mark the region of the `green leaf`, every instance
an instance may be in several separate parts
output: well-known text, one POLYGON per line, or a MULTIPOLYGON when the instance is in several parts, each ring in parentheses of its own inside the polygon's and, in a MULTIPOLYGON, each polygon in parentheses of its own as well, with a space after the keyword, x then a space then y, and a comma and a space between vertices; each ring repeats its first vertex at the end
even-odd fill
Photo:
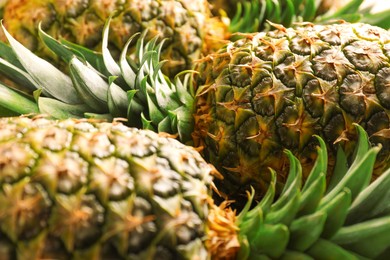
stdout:
POLYGON ((296 191, 286 202, 281 208, 277 208, 271 207, 270 213, 266 214, 265 220, 267 224, 275 224, 279 223, 283 224, 288 225, 294 220, 299 209, 300 203, 300 195, 299 191, 296 191))
POLYGON ((315 259, 305 253, 299 252, 298 251, 286 250, 286 252, 279 258, 282 260, 313 260, 315 259))
POLYGON ((307 0, 305 4, 305 9, 304 7, 302 15, 303 21, 313 21, 314 18, 317 10, 316 11, 315 0, 307 0))
POLYGON ((157 132, 160 133, 172 133, 172 123, 170 117, 166 117, 158 123, 157 128, 157 132))
POLYGON ((389 29, 390 27, 390 18, 389 20, 390 14, 390 10, 387 10, 373 14, 366 14, 363 16, 362 16, 360 21, 364 23, 369 23, 367 24, 375 25, 381 27, 385 29, 389 29))
POLYGON ((143 114, 144 107, 137 102, 135 96, 139 93, 138 90, 131 90, 127 91, 128 106, 127 113, 127 117, 131 126, 140 127, 142 126, 141 122, 141 118, 140 116, 142 112, 143 114))
POLYGON ((4 107, 0 105, 0 116, 3 117, 9 117, 18 116, 21 114, 14 111, 10 110, 9 109, 4 107))
POLYGON ((290 231, 291 235, 290 236, 288 248, 302 252, 306 250, 316 242, 320 236, 323 231, 327 215, 325 212, 315 212, 315 213, 296 219, 291 223, 290 227, 290 231))
POLYGON ((16 84, 22 89, 27 91, 31 91, 35 90, 40 87, 39 86, 37 82, 35 82, 33 78, 23 69, 21 69, 5 60, 1 58, 0 59, 0 70, 4 76, 5 76, 11 80, 16 84))
POLYGON ((251 242, 258 238, 258 234, 264 224, 263 214, 262 209, 258 208, 255 210, 250 212, 253 212, 249 218, 247 214, 245 217, 245 220, 239 223, 239 227, 240 229, 239 233, 240 237, 244 237, 248 239, 251 242))
POLYGON ((325 192, 326 186, 326 178, 324 173, 321 173, 317 178, 306 190, 302 192, 302 195, 300 199, 300 209, 298 213, 299 216, 310 214, 314 212, 317 208, 325 192))
POLYGON ((248 260, 251 252, 249 243, 248 239, 244 237, 240 237, 239 240, 240 246, 239 250, 237 254, 237 259, 246 260, 248 260))
POLYGON ((110 114, 114 117, 127 117, 128 99, 126 92, 124 90, 114 83, 112 79, 110 79, 108 93, 108 106, 110 114))
POLYGON ((85 112, 83 117, 90 119, 94 119, 107 121, 108 122, 113 120, 114 119, 111 114, 107 113, 109 114, 103 114, 91 113, 87 112, 86 114, 85 112))
POLYGON ((70 78, 59 70, 54 66, 48 62, 38 57, 20 43, 14 39, 2 25, 3 30, 5 35, 14 51, 19 61, 30 75, 40 86, 43 90, 43 93, 51 97, 54 97, 66 103, 71 104, 77 104, 81 103, 81 102, 73 86, 70 78))
POLYGON ((389 247, 390 247, 390 216, 383 217, 367 221, 350 226, 343 227, 332 239, 332 241, 344 247, 345 248, 371 259, 374 259, 389 247))
MULTIPOLYGON (((273 0, 265 0, 266 2, 265 15, 265 19, 269 20, 269 18, 274 12, 275 7, 274 6, 273 0)), ((261 21, 261 23, 264 23, 264 21, 261 21)))
POLYGON ((293 0, 293 4, 295 7, 297 16, 301 15, 300 14, 299 12, 301 8, 302 2, 303 1, 305 0, 293 0))
POLYGON ((108 83, 97 74, 96 71, 90 68, 79 60, 77 57, 73 57, 69 65, 71 76, 74 86, 78 93, 80 97, 84 102, 86 104, 94 110, 90 112, 96 112, 103 113, 108 112, 108 106, 107 102, 108 94, 108 83))
POLYGON ((156 105, 152 98, 148 95, 147 96, 148 108, 150 119, 156 127, 164 118, 164 116, 162 112, 160 111, 158 106, 156 106, 156 105))
POLYGON ((353 199, 358 195, 360 191, 367 187, 371 179, 376 158, 377 155, 380 149, 379 147, 374 147, 370 149, 369 148, 368 138, 367 134, 362 127, 356 125, 358 133, 358 142, 357 147, 355 151, 356 156, 351 166, 348 170, 344 177, 336 184, 332 190, 327 193, 327 194, 321 202, 321 204, 325 204, 331 200, 335 196, 346 187, 350 189, 352 194, 353 199))
POLYGON ((364 1, 365 0, 352 0, 347 3, 347 4, 340 8, 336 10, 337 11, 331 14, 332 15, 326 16, 322 19, 324 20, 328 20, 337 19, 346 14, 349 14, 358 13, 358 11, 361 5, 364 1))
POLYGON ((273 259, 277 259, 279 257, 285 252, 289 239, 289 232, 288 228, 284 225, 280 224, 272 225, 268 225, 264 225, 258 230, 256 238, 250 241, 251 254, 264 254, 268 256, 273 259))
POLYGON ((300 189, 301 185, 302 177, 302 170, 301 165, 298 159, 294 156, 290 150, 285 150, 284 152, 286 153, 289 159, 290 165, 288 176, 287 180, 281 193, 281 197, 283 197, 291 188, 293 186, 296 188, 300 189))
POLYGON ((340 181, 336 187, 325 196, 321 202, 321 204, 326 204, 343 189, 346 187, 350 189, 352 194, 353 199, 358 195, 361 190, 365 188, 368 184, 369 178, 367 177, 371 177, 377 153, 378 153, 380 148, 376 147, 371 149, 355 168, 351 168, 347 173, 345 177, 340 181))
POLYGON ((176 116, 177 124, 177 132, 179 135, 180 141, 184 143, 190 142, 192 141, 192 137, 191 135, 193 131, 194 127, 194 123, 193 114, 189 110, 182 106, 182 107, 177 108, 174 112, 176 116))
POLYGON ((319 136, 315 135, 315 136, 319 142, 320 146, 317 150, 317 158, 313 167, 306 181, 302 190, 303 192, 307 190, 311 185, 314 182, 318 179, 321 173, 326 174, 327 172, 328 157, 327 152, 326 144, 323 139, 319 136))
POLYGON ((130 45, 133 39, 139 35, 139 33, 131 36, 126 43, 122 50, 120 57, 119 63, 121 71, 121 75, 123 75, 125 81, 130 88, 131 89, 136 89, 137 84, 136 79, 137 81, 137 72, 134 71, 131 67, 127 61, 126 57, 129 45, 130 45))
POLYGON ((283 11, 282 20, 282 24, 289 27, 291 26, 294 20, 296 13, 296 11, 293 3, 292 0, 285 0, 286 6, 284 6, 283 11))
POLYGON ((272 12, 270 17, 268 19, 272 22, 281 24, 282 12, 282 7, 279 0, 271 0, 273 5, 273 12, 272 12))
POLYGON ((347 157, 341 146, 339 146, 337 151, 335 167, 330 179, 327 189, 327 193, 334 189, 337 185, 344 177, 348 171, 349 167, 348 164, 347 157))
POLYGON ((64 45, 68 47, 75 55, 81 58, 86 61, 94 68, 102 74, 108 77, 110 74, 105 66, 103 59, 103 57, 101 53, 94 51, 91 50, 83 46, 61 39, 60 42, 64 45))
POLYGON ((348 188, 346 188, 336 196, 326 204, 325 204, 320 207, 319 211, 326 212, 327 216, 328 216, 325 223, 324 231, 321 235, 321 237, 326 238, 331 238, 343 225, 345 221, 348 211, 349 206, 350 206, 352 201, 351 197, 351 193, 348 188))
POLYGON ((75 54, 67 47, 59 42, 43 31, 41 27, 41 22, 39 25, 38 32, 41 39, 50 50, 54 52, 57 56, 64 60, 68 64, 72 58, 73 58, 75 54))
POLYGON ((76 118, 80 118, 84 117, 84 113, 91 109, 87 106, 83 104, 77 105, 72 105, 50 98, 42 97, 38 97, 38 105, 40 113, 47 114, 54 118, 59 119, 76 118))
POLYGON ((147 119, 142 112, 141 116, 142 124, 142 129, 148 129, 154 131, 155 131, 157 130, 153 127, 152 122, 152 121, 147 119))
MULTIPOLYGON (((245 203, 244 207, 240 212, 237 217, 236 223, 238 223, 238 225, 242 225, 244 223, 248 216, 248 213, 251 207, 255 195, 255 191, 253 187, 251 187, 251 191, 249 192, 247 192, 248 198, 247 202, 245 203)), ((262 213, 263 209, 258 205, 251 210, 251 211, 255 211, 254 215, 263 214, 258 212, 259 211, 261 211, 262 213)))
MULTIPOLYGON (((12 89, 2 84, 0 84, 0 103, 2 107, 7 109, 8 114, 11 110, 15 113, 20 114, 39 113, 39 110, 37 105, 35 101, 29 96, 19 91, 15 90, 12 89)), ((4 114, 0 114, 2 116, 6 115, 4 114)), ((3 111, 4 113, 7 111, 3 111)))
MULTIPOLYGON (((174 97, 175 97, 175 92, 173 92, 171 88, 170 90, 168 83, 163 79, 160 78, 153 80, 154 94, 159 108, 166 111, 173 110, 179 107, 180 107, 180 105, 174 97)), ((160 67, 156 69, 160 70, 160 67)))
POLYGON ((237 9, 234 16, 231 21, 229 27, 229 31, 233 33, 238 32, 242 33, 249 32, 253 32, 257 30, 264 14, 265 8, 260 8, 258 1, 245 1, 237 3, 237 9), (258 19, 261 18, 261 20, 258 19))
POLYGON ((0 41, 0 57, 7 61, 14 66, 20 69, 25 71, 24 67, 23 66, 19 61, 12 48, 4 42, 2 41, 0 41))
POLYGON ((277 181, 276 172, 272 169, 270 167, 271 179, 271 180, 269 184, 268 189, 266 193, 258 204, 258 206, 262 208, 265 211, 263 212, 268 212, 270 209, 275 198, 276 190, 276 185, 277 181))
POLYGON ((390 215, 390 169, 389 169, 379 177, 359 194, 349 209, 348 215, 346 220, 346 224, 349 225, 355 224, 361 222, 365 220, 371 219, 377 216, 390 215))
POLYGON ((192 71, 188 70, 177 74, 174 79, 174 85, 176 89, 176 92, 180 101, 183 105, 187 107, 192 108, 194 103, 194 91, 193 87, 191 83, 191 78, 194 72, 196 71, 192 71), (182 81, 179 77, 183 75, 184 75, 184 79, 182 81))
POLYGON ((321 239, 319 239, 313 246, 306 251, 306 253, 314 258, 314 259, 319 260, 339 259, 348 260, 358 260, 362 259, 351 252, 334 243, 327 240, 321 239))
POLYGON ((365 131, 360 125, 356 124, 354 124, 356 128, 358 134, 358 138, 357 147, 355 150, 354 156, 354 160, 351 166, 351 168, 360 163, 360 162, 369 150, 370 148, 369 138, 367 133, 365 131))
POLYGON ((108 48, 109 30, 109 29, 110 24, 112 16, 116 13, 113 13, 106 21, 103 30, 102 47, 102 51, 103 59, 105 66, 110 74, 114 76, 120 76, 121 74, 121 69, 112 56, 108 48))

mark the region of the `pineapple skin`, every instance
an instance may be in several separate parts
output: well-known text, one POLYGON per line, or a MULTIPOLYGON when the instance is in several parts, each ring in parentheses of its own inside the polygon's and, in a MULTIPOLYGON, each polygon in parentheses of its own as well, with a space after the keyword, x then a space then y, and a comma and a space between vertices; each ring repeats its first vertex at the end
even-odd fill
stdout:
POLYGON ((162 52, 162 58, 168 61, 164 67, 165 73, 172 76, 185 69, 192 68, 192 62, 200 57, 203 51, 215 50, 221 47, 226 33, 224 23, 218 18, 212 18, 207 1, 203 0, 190 1, 186 0, 111 0, 97 1, 75 0, 68 1, 60 0, 9 0, 4 8, 4 25, 13 36, 24 45, 42 57, 54 58, 38 37, 38 25, 40 21, 43 30, 55 38, 61 38, 97 51, 101 51, 102 31, 105 21, 116 11, 111 23, 111 29, 109 45, 111 50, 119 53, 130 36, 138 32, 148 31, 148 39, 158 36, 160 40, 166 39, 162 52))
MULTIPOLYGON (((73 120, 51 121, 38 116, 34 118, 0 118, 0 232, 0 249, 1 259, 214 259, 257 259, 261 258, 284 259, 318 259, 322 258, 343 259, 386 259, 390 242, 389 210, 382 207, 386 203, 390 177, 389 169, 373 183, 367 184, 367 177, 371 176, 375 157, 381 147, 368 148, 365 132, 359 125, 359 156, 354 161, 364 161, 367 167, 363 172, 356 167, 343 176, 330 176, 338 181, 334 187, 326 186, 326 146, 321 137, 318 161, 306 183, 302 186, 302 174, 298 167, 293 168, 281 197, 275 193, 275 171, 266 196, 252 208, 253 192, 248 198, 248 203, 239 214, 229 206, 230 200, 216 206, 209 197, 210 173, 214 169, 202 160, 195 150, 176 141, 148 131, 125 127, 116 121, 112 124, 88 120, 73 120), (375 251, 365 245, 374 239, 375 251)), ((289 153, 290 162, 300 163, 289 153)))
POLYGON ((150 131, 128 128, 118 122, 106 123, 83 120, 71 120, 55 121, 40 117, 30 118, 0 118, 0 212, 0 251, 2 259, 187 259, 207 259, 207 253, 203 239, 208 211, 210 176, 211 168, 193 148, 185 146, 175 140, 160 136, 150 131))
POLYGON ((365 24, 352 24, 316 25, 305 23, 293 28, 287 29, 280 25, 275 25, 276 31, 242 35, 242 39, 228 44, 217 53, 204 58, 197 68, 200 73, 194 76, 197 89, 194 140, 196 146, 203 147, 205 159, 215 165, 225 178, 218 186, 230 198, 241 198, 251 186, 256 187, 259 197, 266 189, 271 179, 268 167, 276 169, 281 187, 285 182, 289 164, 283 152, 286 148, 291 150, 301 161, 305 176, 315 161, 317 148, 313 135, 319 135, 327 142, 330 153, 329 162, 331 171, 338 145, 342 146, 348 155, 352 154, 357 139, 353 122, 362 125, 368 133, 371 144, 382 144, 382 149, 378 157, 375 174, 389 168, 390 76, 390 34, 385 30, 365 24))

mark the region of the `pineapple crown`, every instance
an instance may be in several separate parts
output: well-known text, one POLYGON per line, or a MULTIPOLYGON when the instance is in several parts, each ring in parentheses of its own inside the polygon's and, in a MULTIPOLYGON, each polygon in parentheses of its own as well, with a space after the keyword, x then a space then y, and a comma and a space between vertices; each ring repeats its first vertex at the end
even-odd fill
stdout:
POLYGON ((145 43, 146 31, 142 34, 136 34, 129 38, 120 55, 119 60, 115 61, 108 48, 108 39, 110 19, 108 19, 103 30, 102 52, 98 53, 65 40, 58 41, 47 34, 39 27, 39 36, 46 46, 67 65, 68 73, 63 72, 47 61, 38 57, 11 36, 3 26, 4 32, 9 42, 10 46, 0 42, 0 71, 18 86, 14 88, 0 83, 0 114, 4 116, 34 113, 46 114, 54 118, 61 119, 72 117, 84 117, 111 120, 118 117, 127 119, 130 126, 178 135, 181 141, 186 142, 190 141, 193 124, 192 114, 194 99, 194 92, 189 83, 192 71, 183 71, 171 80, 160 71, 164 63, 160 58, 161 48, 165 42, 154 38, 145 43), (130 43, 138 36, 135 50, 129 50, 130 43))
POLYGON ((339 7, 334 7, 334 4, 328 7, 322 3, 326 1, 306 0, 252 0, 245 0, 237 2, 237 7, 234 15, 231 20, 229 31, 233 33, 240 32, 248 32, 267 31, 272 28, 266 21, 270 21, 274 23, 282 24, 287 27, 291 27, 293 23, 300 22, 328 23, 337 20, 344 20, 348 22, 361 22, 382 27, 386 29, 390 29, 390 22, 388 18, 390 14, 390 10, 385 10, 375 14, 371 12, 372 7, 361 8, 361 6, 364 0, 351 0, 346 4, 339 7))

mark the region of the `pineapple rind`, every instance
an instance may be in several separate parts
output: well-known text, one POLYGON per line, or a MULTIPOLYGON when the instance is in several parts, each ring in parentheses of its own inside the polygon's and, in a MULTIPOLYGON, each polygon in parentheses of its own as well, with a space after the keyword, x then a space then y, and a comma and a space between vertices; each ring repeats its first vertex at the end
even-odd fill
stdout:
POLYGON ((199 146, 204 147, 204 155, 226 177, 221 185, 222 191, 233 197, 245 196, 245 192, 252 184, 260 194, 265 192, 270 179, 268 167, 274 168, 278 173, 279 182, 284 183, 288 169, 288 162, 282 152, 284 148, 290 149, 302 162, 305 178, 316 156, 313 134, 323 137, 326 141, 331 152, 329 162, 334 165, 334 152, 340 143, 350 157, 357 139, 353 123, 360 123, 368 133, 373 144, 379 143, 383 146, 376 166, 378 173, 389 167, 390 158, 389 154, 390 140, 387 133, 390 128, 390 118, 388 94, 388 70, 390 58, 387 50, 390 43, 390 34, 383 29, 365 24, 340 23, 331 25, 298 24, 295 28, 285 28, 277 24, 274 31, 251 34, 243 34, 241 39, 227 45, 217 53, 204 58, 197 68, 196 83, 198 90, 196 97, 195 128, 194 135, 199 146))
POLYGON ((3 155, 0 161, 0 250, 4 259, 50 258, 63 259, 245 259, 300 257, 306 259, 336 258, 351 259, 376 259, 385 256, 390 245, 390 220, 388 204, 390 170, 385 171, 373 184, 369 182, 380 146, 370 147, 367 134, 362 127, 355 125, 359 141, 352 163, 349 167, 344 156, 338 156, 338 163, 345 167, 338 167, 330 178, 332 185, 326 185, 327 154, 326 143, 318 136, 319 145, 317 160, 306 182, 302 183, 302 169, 299 161, 290 151, 286 151, 291 167, 285 186, 280 195, 276 194, 276 172, 271 170, 272 179, 266 195, 251 208, 255 194, 253 189, 243 210, 238 213, 229 206, 229 200, 218 206, 209 198, 210 172, 212 168, 204 162, 193 148, 184 146, 176 141, 148 131, 127 128, 119 122, 107 123, 89 120, 69 120, 56 121, 40 117, 0 118, 0 150, 3 155))
POLYGON ((0 118, 0 149, 2 155, 0 161, 0 232, 1 236, 0 247, 4 257, 16 256, 21 259, 29 254, 35 258, 76 258, 81 255, 90 256, 129 258, 134 259, 143 257, 154 258, 161 254, 168 259, 188 259, 193 252, 204 254, 205 247, 202 241, 205 234, 205 219, 208 213, 210 174, 211 169, 193 148, 184 146, 175 140, 159 136, 153 132, 128 128, 118 122, 112 124, 88 120, 72 120, 54 121, 40 117, 30 118, 0 118))
MULTIPOLYGON (((112 50, 118 54, 125 44, 129 36, 139 32, 148 31, 148 39, 158 36, 160 40, 168 39, 162 51, 164 59, 169 61, 164 68, 166 73, 173 77, 177 73, 192 66, 192 62, 200 57, 203 49, 215 49, 215 47, 206 45, 221 44, 216 41, 211 41, 207 44, 206 34, 211 34, 217 31, 206 32, 206 26, 213 27, 206 23, 215 24, 223 27, 223 23, 216 18, 211 18, 206 0, 189 1, 185 0, 165 0, 161 1, 151 0, 136 0, 118 1, 114 0, 96 1, 75 0, 71 1, 56 0, 52 1, 42 0, 33 1, 17 0, 9 0, 4 8, 4 23, 7 29, 21 42, 27 47, 43 57, 55 59, 38 38, 38 26, 40 22, 43 30, 57 39, 62 38, 90 48, 100 51, 102 43, 102 28, 108 18, 116 12, 113 18, 109 43, 112 50)), ((224 37, 224 30, 218 35, 224 37)))

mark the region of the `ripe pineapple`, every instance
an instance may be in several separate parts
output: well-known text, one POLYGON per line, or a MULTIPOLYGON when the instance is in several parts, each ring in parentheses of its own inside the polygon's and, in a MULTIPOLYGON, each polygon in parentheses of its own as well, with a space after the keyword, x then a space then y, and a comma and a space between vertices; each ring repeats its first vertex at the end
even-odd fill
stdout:
POLYGON ((281 195, 275 200, 275 172, 266 195, 253 209, 249 209, 253 196, 240 215, 228 207, 226 202, 217 207, 209 197, 212 167, 208 165, 192 147, 185 146, 177 141, 148 131, 128 128, 118 121, 111 123, 71 119, 56 121, 37 116, 33 117, 0 118, 0 236, 0 251, 2 259, 215 259, 338 259, 385 259, 389 256, 390 240, 390 210, 388 206, 390 191, 390 169, 373 183, 368 185, 373 166, 379 147, 369 148, 366 135, 361 127, 357 127, 359 134, 359 144, 354 162, 348 170, 346 161, 340 156, 339 165, 327 188, 325 178, 327 156, 325 143, 319 138, 320 145, 317 162, 307 182, 303 186, 300 165, 296 158, 287 151, 292 167, 286 186, 281 195))
POLYGON ((55 38, 62 38, 93 49, 100 50, 102 41, 101 32, 104 24, 110 15, 117 11, 111 24, 112 28, 109 42, 112 50, 121 50, 130 35, 147 30, 150 39, 157 35, 162 39, 166 37, 167 41, 162 50, 163 56, 168 62, 165 66, 165 72, 172 76, 178 72, 192 67, 192 61, 200 57, 202 50, 213 49, 213 44, 220 46, 221 42, 212 40, 218 37, 224 37, 224 24, 216 18, 212 18, 206 0, 165 0, 161 1, 151 0, 132 0, 120 1, 112 0, 96 1, 74 0, 70 1, 56 0, 8 0, 4 8, 4 23, 8 31, 27 47, 41 55, 48 57, 50 53, 39 40, 37 27, 40 22, 43 29, 55 38), (222 28, 217 30, 217 26, 222 28))
POLYGON ((211 169, 191 147, 186 147, 175 140, 160 136, 150 131, 131 129, 118 122, 112 123, 102 123, 84 120, 67 120, 58 122, 39 117, 33 118, 0 118, 0 150, 2 155, 0 159, 0 245, 1 259, 99 259, 190 259, 195 252, 204 260, 205 248, 203 240, 208 209, 209 186, 211 181, 211 169))
MULTIPOLYGON (((314 133, 325 139, 331 152, 329 162, 333 166, 338 145, 343 145, 348 157, 352 156, 357 137, 352 123, 359 123, 366 129, 373 144, 380 143, 383 147, 376 165, 377 174, 389 167, 389 117, 389 66, 390 34, 385 30, 365 24, 354 24, 314 25, 306 23, 293 28, 286 28, 277 24, 275 31, 252 34, 243 34, 242 39, 228 44, 218 52, 199 61, 192 85, 190 74, 180 75, 171 81, 162 74, 159 52, 161 46, 154 41, 145 44, 142 37, 138 40, 136 54, 138 63, 126 60, 127 46, 123 49, 120 60, 116 63, 105 46, 102 50, 102 55, 94 53, 80 47, 62 45, 41 31, 41 37, 48 46, 69 64, 70 72, 68 76, 34 55, 6 33, 12 47, 2 46, 0 53, 9 60, 0 60, 0 69, 18 82, 28 93, 23 93, 0 84, 0 115, 10 115, 32 113, 44 113, 56 118, 79 117, 106 118, 126 117, 130 126, 175 134, 184 143, 190 143, 202 149, 204 155, 225 177, 219 189, 230 198, 245 197, 250 186, 254 186, 259 198, 266 190, 271 180, 268 166, 278 171, 278 191, 286 181, 289 168, 287 159, 282 152, 287 147, 299 158, 303 165, 305 179, 316 158, 314 133)), ((107 39, 109 20, 103 31, 103 39, 107 39)))
MULTIPOLYGON (((365 24, 352 24, 316 25, 305 23, 293 28, 286 28, 277 24, 274 31, 243 35, 242 39, 227 45, 217 53, 203 59, 197 68, 196 81, 197 90, 194 135, 198 140, 197 145, 205 148, 204 153, 207 160, 216 165, 225 177, 223 186, 228 194, 236 194, 251 185, 262 191, 269 181, 270 176, 266 172, 268 166, 282 173, 286 172, 286 161, 282 155, 282 148, 288 148, 300 159, 306 173, 315 159, 313 134, 323 136, 334 155, 338 145, 343 145, 348 155, 352 154, 356 136, 352 123, 357 122, 367 130, 371 143, 380 143, 383 147, 378 163, 375 167, 385 169, 390 168, 390 98, 390 59, 390 33, 382 29, 365 24)), ((279 175, 281 183, 285 183, 285 176, 279 175)), ((331 156, 329 161, 332 166, 335 160, 331 156)))

